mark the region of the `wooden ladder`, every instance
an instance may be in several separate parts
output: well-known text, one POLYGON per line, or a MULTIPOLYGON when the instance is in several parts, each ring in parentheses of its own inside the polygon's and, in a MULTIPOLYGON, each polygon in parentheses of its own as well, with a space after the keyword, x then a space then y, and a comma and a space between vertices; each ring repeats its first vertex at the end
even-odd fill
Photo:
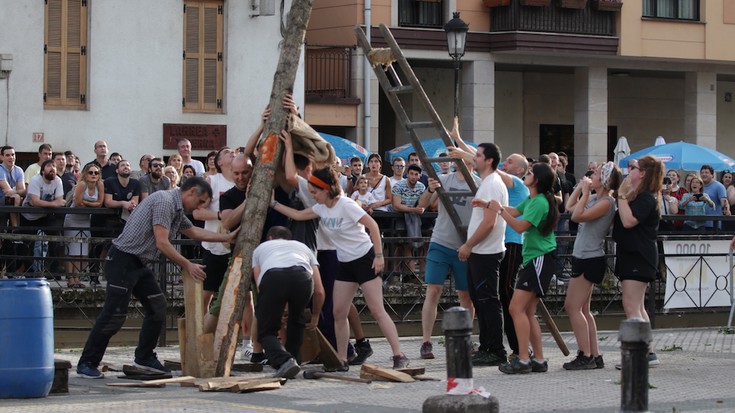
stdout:
MULTIPOLYGON (((460 160, 449 157, 429 158, 420 142, 417 130, 422 129, 433 129, 441 138, 447 147, 455 146, 447 132, 441 120, 389 29, 381 23, 380 30, 384 39, 387 43, 392 54, 391 59, 395 59, 401 70, 405 79, 402 80, 395 68, 390 64, 385 65, 371 63, 381 87, 410 138, 412 145, 429 177, 439 180, 433 164, 440 162, 454 162, 456 171, 462 174, 471 191, 448 191, 443 188, 438 189, 439 200, 449 215, 455 227, 462 237, 466 240, 467 225, 462 222, 452 203, 452 197, 461 197, 474 196, 477 190, 475 182, 465 164, 460 160), (432 120, 426 121, 415 121, 410 118, 402 103, 403 98, 408 102, 414 99, 421 103, 432 120)), ((355 29, 358 44, 362 49, 366 57, 373 49, 366 37, 362 27, 358 26, 355 29)))

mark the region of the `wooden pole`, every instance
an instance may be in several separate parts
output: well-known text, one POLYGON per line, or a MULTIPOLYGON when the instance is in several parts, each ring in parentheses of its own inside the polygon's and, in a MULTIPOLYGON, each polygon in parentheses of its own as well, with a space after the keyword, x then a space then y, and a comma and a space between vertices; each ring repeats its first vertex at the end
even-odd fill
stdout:
POLYGON ((250 289, 252 253, 260 241, 271 195, 276 170, 281 164, 282 145, 278 136, 286 124, 287 112, 282 109, 282 100, 286 94, 292 93, 294 83, 312 7, 313 0, 294 0, 288 15, 288 22, 281 46, 281 52, 273 83, 270 99, 271 114, 265 126, 264 132, 266 137, 259 148, 260 152, 254 168, 250 189, 233 256, 242 255, 242 277, 235 301, 234 311, 226 321, 220 317, 219 322, 227 322, 227 330, 231 334, 225 334, 217 356, 216 376, 224 375, 225 366, 232 364, 232 354, 227 351, 232 341, 237 339, 232 333, 239 322, 244 308, 246 294, 250 289))

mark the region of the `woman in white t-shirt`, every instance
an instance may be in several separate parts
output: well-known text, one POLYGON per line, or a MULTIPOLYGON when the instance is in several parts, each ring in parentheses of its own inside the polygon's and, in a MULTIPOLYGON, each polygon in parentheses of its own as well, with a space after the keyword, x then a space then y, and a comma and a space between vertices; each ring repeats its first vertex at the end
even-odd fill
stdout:
POLYGON ((395 325, 383 306, 382 279, 378 276, 385 266, 379 227, 375 221, 353 200, 343 195, 336 173, 331 168, 315 169, 309 179, 309 192, 317 203, 313 207, 302 210, 295 210, 279 203, 275 200, 271 201, 271 208, 295 220, 320 219, 320 228, 335 245, 339 262, 339 271, 335 279, 333 293, 335 328, 338 354, 343 363, 343 367, 337 371, 348 371, 347 354, 347 345, 349 337, 348 311, 358 287, 361 287, 370 311, 390 345, 393 353, 393 369, 402 368, 408 366, 408 359, 401 351, 398 335, 395 325))
POLYGON ((373 153, 368 158, 368 171, 365 175, 368 181, 368 191, 375 197, 375 202, 368 206, 368 213, 372 213, 372 211, 388 211, 392 201, 391 186, 389 177, 385 176, 380 172, 382 167, 382 159, 379 154, 373 153))

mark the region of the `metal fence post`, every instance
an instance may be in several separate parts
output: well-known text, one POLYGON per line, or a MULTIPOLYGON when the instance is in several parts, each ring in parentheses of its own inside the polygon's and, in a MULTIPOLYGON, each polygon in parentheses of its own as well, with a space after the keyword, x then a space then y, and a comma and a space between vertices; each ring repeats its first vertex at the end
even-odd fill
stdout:
POLYGON ((652 340, 652 334, 650 324, 641 318, 631 318, 621 322, 619 337, 621 344, 622 361, 621 366, 621 412, 648 412, 648 377, 649 369, 648 360, 649 344, 652 340))

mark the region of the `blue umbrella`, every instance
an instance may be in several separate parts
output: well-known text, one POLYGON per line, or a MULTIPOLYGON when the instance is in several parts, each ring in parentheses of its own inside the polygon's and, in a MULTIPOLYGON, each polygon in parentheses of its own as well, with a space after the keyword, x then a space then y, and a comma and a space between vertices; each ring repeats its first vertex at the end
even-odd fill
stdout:
POLYGON ((356 143, 341 137, 336 136, 319 132, 319 135, 329 143, 334 148, 336 156, 341 160, 343 165, 348 165, 351 158, 356 156, 361 158, 363 163, 365 163, 369 154, 369 152, 364 148, 356 143))
POLYGON ((698 171, 702 165, 710 165, 717 171, 731 169, 735 166, 735 160, 715 150, 702 146, 681 141, 678 142, 649 147, 634 153, 624 158, 619 162, 619 166, 626 167, 629 160, 636 159, 646 155, 651 155, 662 161, 667 169, 698 171))
MULTIPOLYGON (((441 138, 432 138, 430 139, 421 140, 421 144, 425 151, 428 157, 434 158, 439 156, 442 153, 446 153, 448 149, 441 138)), ((407 161, 410 153, 415 152, 412 144, 408 143, 390 150, 385 153, 385 159, 390 165, 396 157, 401 157, 407 161)), ((477 147, 477 144, 468 141, 467 144, 472 146, 477 147)), ((438 172, 439 168, 438 165, 434 165, 434 167, 438 172)))

